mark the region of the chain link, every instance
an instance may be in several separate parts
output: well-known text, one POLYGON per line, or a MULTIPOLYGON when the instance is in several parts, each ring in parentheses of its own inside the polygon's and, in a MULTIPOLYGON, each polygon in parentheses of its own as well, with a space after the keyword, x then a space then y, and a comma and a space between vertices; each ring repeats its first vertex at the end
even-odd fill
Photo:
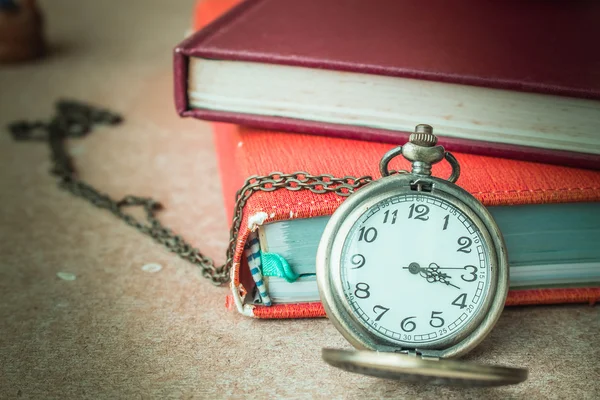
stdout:
POLYGON ((241 189, 237 192, 225 264, 217 266, 212 259, 206 256, 158 220, 155 214, 162 208, 161 204, 151 198, 128 195, 120 200, 116 200, 102 193, 78 177, 71 157, 66 150, 65 139, 70 138, 85 137, 96 125, 116 125, 122 123, 122 117, 118 114, 75 101, 58 101, 56 107, 56 116, 48 123, 37 121, 32 122, 18 121, 9 125, 9 130, 16 141, 47 141, 50 147, 53 164, 51 173, 59 178, 59 187, 86 200, 98 208, 107 210, 126 223, 144 234, 149 236, 175 254, 199 267, 202 275, 216 285, 221 285, 228 282, 236 246, 236 240, 243 217, 244 206, 252 195, 257 192, 270 192, 281 189, 293 191, 308 190, 317 194, 334 193, 345 198, 373 180, 370 176, 357 177, 347 176, 340 179, 328 174, 314 175, 301 171, 289 174, 276 172, 263 176, 252 176, 247 179, 241 189), (140 221, 124 210, 129 207, 142 207, 146 214, 146 221, 140 221))

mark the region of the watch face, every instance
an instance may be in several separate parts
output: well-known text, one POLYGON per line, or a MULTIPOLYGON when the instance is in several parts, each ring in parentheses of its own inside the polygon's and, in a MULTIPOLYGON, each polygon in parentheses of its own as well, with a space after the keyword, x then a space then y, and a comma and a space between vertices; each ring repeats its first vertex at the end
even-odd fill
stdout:
POLYGON ((355 220, 344 241, 340 262, 341 285, 348 310, 369 332, 387 341, 403 346, 420 347, 431 347, 440 342, 446 343, 464 332, 477 317, 490 291, 491 275, 488 245, 479 227, 465 213, 445 199, 425 193, 406 193, 389 197, 372 206, 355 220))

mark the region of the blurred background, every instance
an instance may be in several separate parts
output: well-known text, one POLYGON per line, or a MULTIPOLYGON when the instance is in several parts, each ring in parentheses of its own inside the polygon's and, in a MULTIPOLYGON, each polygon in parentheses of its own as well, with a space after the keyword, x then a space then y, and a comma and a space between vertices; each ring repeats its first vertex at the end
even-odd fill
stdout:
MULTIPOLYGON (((175 256, 109 214, 57 188, 57 179, 50 175, 50 152, 45 142, 16 142, 8 135, 7 124, 19 120, 50 120, 57 99, 75 99, 120 113, 125 122, 115 127, 100 126, 88 137, 67 141, 80 177, 116 199, 130 193, 154 198, 165 206, 158 217, 167 225, 221 264, 224 260, 229 233, 210 124, 178 117, 173 102, 173 48, 192 31, 195 1, 133 0, 129 1, 49 0, 37 2, 43 26, 43 44, 33 39, 33 56, 45 45, 45 56, 29 61, 0 63, 0 398, 218 398, 229 397, 306 398, 388 398, 407 397, 454 398, 595 398, 600 394, 598 352, 599 309, 583 305, 516 307, 507 310, 488 339, 468 356, 469 360, 530 368, 530 380, 518 386, 498 389, 460 389, 391 382, 335 371, 320 360, 321 347, 350 347, 327 319, 272 321, 256 321, 225 309, 226 288, 215 287, 202 278, 195 267, 175 256), (156 263, 160 268, 143 268, 156 263)), ((9 36, 8 29, 20 29, 6 10, 1 12, 0 33, 9 36)), ((8 11, 11 1, 1 0, 0 5, 8 11)), ((222 1, 217 7, 227 8, 231 2, 222 1)))

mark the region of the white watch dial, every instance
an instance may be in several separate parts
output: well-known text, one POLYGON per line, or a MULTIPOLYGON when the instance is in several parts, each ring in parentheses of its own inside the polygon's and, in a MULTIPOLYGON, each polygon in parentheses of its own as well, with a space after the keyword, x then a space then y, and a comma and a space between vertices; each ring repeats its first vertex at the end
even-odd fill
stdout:
POLYGON ((406 346, 433 345, 437 342, 449 340, 459 334, 477 315, 489 292, 491 276, 488 250, 479 229, 467 215, 445 200, 424 193, 414 194, 409 193, 390 197, 372 207, 358 218, 348 233, 342 250, 340 271, 343 290, 349 311, 372 333, 388 341, 406 346))

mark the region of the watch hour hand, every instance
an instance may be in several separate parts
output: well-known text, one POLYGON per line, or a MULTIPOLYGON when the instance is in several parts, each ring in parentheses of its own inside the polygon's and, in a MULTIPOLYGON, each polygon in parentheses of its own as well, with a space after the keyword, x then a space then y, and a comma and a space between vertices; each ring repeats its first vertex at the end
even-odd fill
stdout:
POLYGON ((440 282, 442 282, 446 284, 447 285, 452 286, 460 290, 460 287, 459 287, 444 279, 445 280, 440 280, 440 282))

